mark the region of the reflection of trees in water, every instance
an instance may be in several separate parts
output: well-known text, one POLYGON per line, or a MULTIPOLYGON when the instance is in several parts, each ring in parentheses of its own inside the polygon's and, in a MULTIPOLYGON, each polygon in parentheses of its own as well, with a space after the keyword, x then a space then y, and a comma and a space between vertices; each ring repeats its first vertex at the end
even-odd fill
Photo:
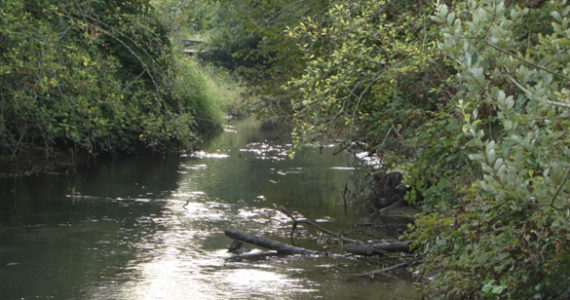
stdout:
POLYGON ((176 190, 179 177, 177 171, 178 159, 176 153, 165 160, 160 157, 143 157, 124 159, 101 159, 87 167, 83 167, 74 174, 70 175, 45 175, 34 177, 27 177, 15 179, 5 178, 0 180, 0 188, 5 192, 0 203, 0 211, 6 219, 15 214, 48 213, 53 210, 63 209, 69 206, 68 201, 73 188, 80 195, 107 198, 138 198, 142 197, 149 198, 166 197, 169 191, 176 190))
POLYGON ((144 250, 137 247, 142 244, 152 244, 153 235, 161 227, 151 219, 162 214, 165 201, 147 201, 167 197, 170 191, 176 190, 178 181, 177 159, 136 158, 132 159, 100 160, 94 165, 69 176, 44 176, 1 180, 0 187, 6 192, 0 205, 0 239, 2 243, 0 247, 0 287, 3 296, 10 298, 49 296, 57 298, 82 298, 89 294, 94 284, 111 284, 108 280, 131 280, 136 277, 135 271, 127 267, 144 250), (73 186, 77 194, 75 198, 70 197, 73 186))

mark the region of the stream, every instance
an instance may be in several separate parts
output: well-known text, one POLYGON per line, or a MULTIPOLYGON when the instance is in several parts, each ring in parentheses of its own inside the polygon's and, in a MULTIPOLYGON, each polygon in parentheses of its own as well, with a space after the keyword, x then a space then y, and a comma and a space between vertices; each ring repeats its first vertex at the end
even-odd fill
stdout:
MULTIPOLYGON (((287 242, 291 227, 290 218, 273 208, 274 204, 283 206, 334 230, 342 230, 365 220, 365 216, 344 202, 342 195, 356 164, 355 158, 345 154, 333 155, 333 147, 300 151, 293 160, 288 158, 289 140, 277 130, 261 130, 257 122, 250 120, 231 122, 223 132, 207 143, 201 151, 176 157, 172 155, 164 160, 146 157, 98 161, 72 175, 52 175, 0 180, 0 298, 5 299, 419 299, 414 287, 405 276, 383 276, 373 279, 353 276, 360 273, 374 271, 375 267, 353 258, 342 259, 325 257, 289 256, 265 256, 257 249, 242 257, 229 253, 225 248, 232 241, 223 234, 224 229, 238 230, 287 242)), ((296 235, 298 245, 313 249, 322 247, 301 228, 296 235)))

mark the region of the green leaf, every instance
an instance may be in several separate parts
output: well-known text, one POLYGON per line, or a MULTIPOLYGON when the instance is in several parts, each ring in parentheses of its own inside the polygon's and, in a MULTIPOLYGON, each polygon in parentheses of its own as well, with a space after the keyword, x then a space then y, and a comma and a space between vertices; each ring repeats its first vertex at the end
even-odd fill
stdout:
POLYGON ((550 15, 558 22, 561 23, 562 21, 561 17, 559 13, 559 12, 556 11, 552 11, 550 15))
POLYGON ((493 280, 495 279, 491 280, 484 285, 483 286, 481 290, 484 294, 486 294, 491 291, 491 290, 494 286, 494 284, 495 280, 493 280))
POLYGON ((496 285, 492 287, 491 293, 494 295, 498 295, 502 293, 507 287, 506 285, 496 285))
POLYGON ((477 52, 474 52, 471 57, 471 64, 476 64, 478 60, 478 56, 479 57, 477 52))

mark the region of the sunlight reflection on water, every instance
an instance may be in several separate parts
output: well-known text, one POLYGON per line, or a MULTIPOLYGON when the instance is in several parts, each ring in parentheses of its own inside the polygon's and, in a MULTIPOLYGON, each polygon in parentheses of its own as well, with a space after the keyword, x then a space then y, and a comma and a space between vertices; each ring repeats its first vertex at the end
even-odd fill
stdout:
MULTIPOLYGON (((220 190, 216 188, 228 183, 215 181, 214 176, 219 176, 214 165, 218 159, 229 159, 225 164, 230 166, 250 159, 278 163, 288 158, 287 152, 291 145, 272 144, 267 142, 252 142, 238 149, 239 155, 235 156, 227 151, 206 152, 202 151, 182 156, 190 160, 181 162, 180 168, 184 170, 178 189, 172 195, 166 206, 167 212, 161 222, 165 227, 164 231, 156 232, 153 239, 163 245, 162 252, 152 254, 152 259, 134 263, 142 279, 124 292, 129 293, 135 292, 137 299, 292 299, 304 294, 308 295, 318 292, 318 284, 299 275, 303 268, 293 268, 280 259, 242 260, 235 257, 224 248, 231 242, 222 233, 224 229, 263 230, 264 234, 277 234, 282 230, 288 231, 289 217, 273 208, 251 206, 247 204, 271 202, 267 194, 258 194, 253 187, 251 196, 227 204, 224 199, 215 198, 214 193, 224 197, 238 198, 236 194, 231 190, 220 190), (213 184, 214 189, 207 192, 203 191, 202 181, 213 184), (201 162, 196 165, 196 158, 201 162)), ((282 166, 270 164, 266 167, 269 175, 304 174, 304 168, 299 166, 282 166)), ((246 179, 248 175, 239 173, 238 177, 227 178, 238 183, 246 179)), ((247 253, 251 258, 263 254, 260 250, 254 250, 247 253)), ((238 131, 233 127, 224 131, 233 135, 238 131)), ((272 186, 280 182, 263 180, 272 186)))
POLYGON ((197 158, 205 158, 222 159, 229 158, 230 156, 226 154, 220 153, 209 153, 202 151, 198 151, 190 154, 184 154, 180 156, 183 158, 188 158, 186 157, 197 158))
MULTIPOLYGON (((321 256, 281 256, 257 248, 238 257, 225 249, 231 241, 223 232, 229 229, 289 242, 292 222, 288 216, 275 209, 274 205, 283 205, 297 218, 310 218, 333 230, 341 231, 359 218, 345 207, 342 193, 353 170, 345 157, 332 155, 334 149, 325 146, 323 151, 299 151, 294 159, 288 159, 289 140, 273 141, 276 132, 259 131, 259 123, 244 120, 211 141, 204 151, 184 155, 170 164, 134 158, 126 161, 113 161, 95 168, 86 178, 73 178, 69 181, 45 181, 43 189, 30 185, 20 189, 21 200, 13 202, 23 209, 4 224, 0 221, 0 298, 9 299, 311 299, 416 299, 411 283, 404 281, 384 281, 354 280, 350 275, 370 271, 370 266, 350 258, 343 260, 321 256), (42 200, 51 196, 51 202, 42 200)), ((319 250, 321 245, 309 236, 307 227, 298 226, 294 237, 299 246, 319 250)))
MULTIPOLYGON (((232 223, 248 222, 248 224, 273 223, 270 227, 287 220, 286 216, 272 209, 262 208, 240 208, 234 216, 229 215, 226 210, 220 210, 215 202, 189 202, 183 209, 180 201, 168 201, 167 207, 170 211, 162 217, 153 219, 153 223, 165 226, 164 230, 154 233, 153 239, 155 244, 160 244, 161 248, 149 248, 151 258, 144 256, 133 262, 133 267, 140 279, 135 282, 130 282, 122 286, 121 299, 247 299, 269 298, 288 299, 292 294, 313 293, 317 289, 307 288, 307 281, 290 277, 287 273, 296 273, 293 269, 289 270, 267 264, 262 261, 258 264, 245 263, 227 259, 234 257, 217 241, 218 249, 204 249, 199 243, 211 237, 212 233, 207 223, 215 223, 225 219, 230 219, 232 223)), ((249 254, 262 254, 259 250, 249 254)), ((223 242, 230 242, 220 236, 223 242)), ((144 249, 144 245, 138 245, 144 249)))

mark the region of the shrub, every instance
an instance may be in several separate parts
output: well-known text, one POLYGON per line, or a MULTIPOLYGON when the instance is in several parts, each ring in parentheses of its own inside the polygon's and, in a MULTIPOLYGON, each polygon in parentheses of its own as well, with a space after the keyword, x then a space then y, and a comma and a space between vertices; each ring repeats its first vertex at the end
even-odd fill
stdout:
POLYGON ((444 209, 426 212, 417 223, 412 237, 417 239, 426 260, 424 272, 436 272, 433 280, 426 283, 425 292, 431 297, 461 298, 468 297, 484 297, 512 299, 535 298, 555 298, 568 296, 570 283, 570 254, 569 189, 568 174, 570 170, 568 84, 570 53, 568 17, 570 8, 565 1, 549 4, 552 34, 538 34, 537 42, 518 39, 515 30, 530 10, 518 7, 506 8, 503 1, 487 0, 460 2, 454 10, 441 4, 433 19, 441 24, 442 39, 439 46, 443 53, 447 53, 448 61, 458 72, 453 78, 453 85, 458 89, 455 98, 458 112, 464 119, 461 134, 468 138, 467 148, 471 161, 480 164, 482 172, 468 188, 461 203, 444 209))

